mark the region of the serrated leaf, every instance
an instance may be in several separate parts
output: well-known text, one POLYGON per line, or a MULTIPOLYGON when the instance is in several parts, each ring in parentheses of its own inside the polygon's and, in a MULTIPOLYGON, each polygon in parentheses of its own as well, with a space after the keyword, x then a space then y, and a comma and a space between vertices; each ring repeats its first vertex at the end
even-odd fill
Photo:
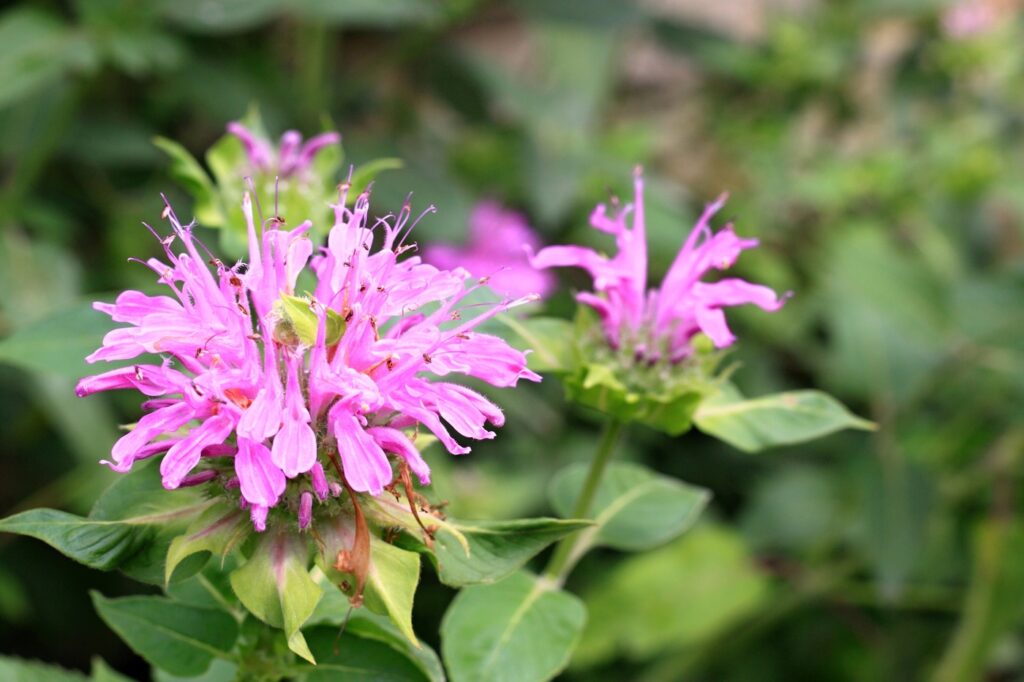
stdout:
POLYGON ((551 583, 522 571, 494 584, 466 587, 453 601, 442 622, 442 654, 453 682, 485 680, 489 682, 539 682, 553 678, 566 666, 582 632, 586 618, 585 606, 578 598, 558 589, 551 583))
POLYGON ((185 558, 200 553, 217 553, 222 557, 226 555, 250 529, 249 521, 246 516, 236 508, 218 505, 208 509, 191 524, 185 533, 175 538, 169 547, 165 564, 165 584, 169 584, 175 569, 185 558))
POLYGON ((300 629, 313 612, 323 592, 311 577, 307 568, 308 550, 304 540, 283 531, 265 536, 245 565, 231 573, 230 580, 235 594, 248 610, 265 623, 285 630, 290 650, 312 663, 316 663, 300 629))
MULTIPOLYGON (((694 524, 711 497, 709 491, 656 473, 640 465, 629 463, 613 463, 608 468, 596 492, 593 505, 594 525, 581 532, 576 551, 578 555, 591 546, 603 545, 623 550, 638 551, 651 549, 680 535, 694 524)), ((588 467, 582 463, 569 466, 558 473, 551 483, 550 496, 552 505, 559 514, 566 516, 571 515, 587 474, 588 467)))
POLYGON ((450 521, 448 526, 441 526, 435 534, 435 543, 432 554, 435 559, 441 581, 448 585, 457 587, 466 585, 499 581, 516 571, 543 549, 571 533, 591 525, 589 521, 537 518, 506 521, 450 521), (460 537, 460 533, 468 546, 468 552, 460 537))
POLYGON ((153 665, 177 675, 194 676, 206 671, 214 657, 227 657, 238 636, 238 626, 233 618, 221 611, 185 605, 163 597, 143 596, 108 599, 96 592, 90 592, 93 602, 101 618, 137 653, 153 665))
POLYGON ((874 424, 854 415, 835 399, 821 391, 807 390, 786 392, 745 400, 732 385, 725 385, 721 391, 703 400, 695 413, 694 421, 699 429, 746 452, 754 452, 770 447, 803 442, 849 428, 871 430, 875 428, 874 424))
MULTIPOLYGON (((163 578, 163 561, 170 543, 195 516, 212 504, 193 489, 167 491, 162 488, 158 468, 150 464, 144 464, 115 482, 99 499, 88 517, 45 508, 28 510, 0 521, 0 531, 29 536, 43 541, 74 560, 100 570, 120 569, 136 579, 159 584, 163 578)), ((193 572, 202 566, 192 565, 189 569, 193 572)))

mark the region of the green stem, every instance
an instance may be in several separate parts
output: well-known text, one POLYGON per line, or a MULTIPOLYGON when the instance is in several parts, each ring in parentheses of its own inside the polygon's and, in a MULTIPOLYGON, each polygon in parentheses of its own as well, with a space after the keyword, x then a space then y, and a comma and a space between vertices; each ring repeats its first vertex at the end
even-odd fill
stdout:
MULTIPOLYGON (((606 424, 599 444, 573 511, 572 517, 577 519, 588 518, 596 493, 623 429, 623 422, 612 418, 606 424)), ((581 534, 575 533, 564 538, 557 547, 544 574, 561 585, 576 562, 569 562, 581 534)))

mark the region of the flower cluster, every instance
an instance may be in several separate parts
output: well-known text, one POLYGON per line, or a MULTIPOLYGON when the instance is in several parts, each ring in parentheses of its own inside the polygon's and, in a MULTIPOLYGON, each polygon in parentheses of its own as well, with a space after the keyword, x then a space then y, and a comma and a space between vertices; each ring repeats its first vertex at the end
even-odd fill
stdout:
POLYGON ((540 248, 540 240, 522 214, 508 210, 493 201, 485 201, 478 204, 471 213, 469 221, 469 238, 464 248, 448 244, 430 245, 423 250, 423 260, 441 268, 463 267, 476 277, 487 277, 491 288, 495 291, 512 296, 521 296, 534 293, 544 297, 550 293, 554 285, 553 277, 532 267, 528 261, 527 250, 540 248))
POLYGON ((778 310, 785 301, 769 288, 736 278, 728 278, 706 283, 701 279, 712 269, 725 270, 732 266, 741 252, 758 245, 758 240, 738 238, 730 223, 716 233, 710 229, 710 220, 724 203, 724 196, 706 208, 670 267, 660 288, 647 288, 647 258, 642 177, 638 171, 635 178, 635 202, 621 207, 611 216, 604 204, 598 205, 589 220, 594 229, 614 235, 619 252, 611 259, 589 248, 578 246, 553 246, 543 249, 530 258, 536 268, 579 267, 587 270, 593 279, 595 292, 580 292, 576 299, 598 311, 609 344, 647 362, 677 362, 692 355, 692 338, 701 331, 720 349, 736 341, 726 322, 724 308, 745 304, 754 304, 768 311, 778 310))
POLYGON ((164 212, 174 233, 162 241, 169 265, 154 258, 146 262, 173 295, 150 296, 134 290, 122 293, 114 304, 98 303, 94 306, 126 326, 111 331, 87 361, 123 361, 147 355, 163 357, 82 379, 76 388, 79 396, 112 389, 135 389, 150 397, 136 426, 113 446, 110 467, 125 472, 138 460, 163 454, 160 470, 166 489, 220 479, 229 491, 237 488, 257 530, 265 529, 269 510, 284 502, 298 513, 300 527, 310 525, 314 499, 325 501, 347 489, 379 496, 395 477, 391 457, 427 485, 430 473, 414 442, 416 432, 424 426, 454 455, 469 452, 451 433, 472 439, 493 438, 487 424, 502 425, 502 411, 482 395, 448 379, 453 375, 467 375, 502 388, 541 378, 526 368, 526 356, 499 338, 474 330, 481 322, 532 297, 501 301, 464 320, 460 302, 477 287, 466 287, 466 270, 440 270, 414 255, 399 258, 413 247, 404 243, 414 223, 407 204, 398 215, 369 223, 369 192, 363 192, 349 208, 344 184, 326 247, 315 252, 308 221, 288 231, 277 217, 257 222, 248 193, 242 203, 248 231, 249 261, 229 266, 212 257, 168 206, 164 212), (296 297, 297 280, 304 271, 316 279, 313 296, 296 297))
POLYGON ((326 147, 340 142, 341 138, 337 132, 326 132, 315 136, 304 143, 302 135, 298 131, 289 130, 282 135, 277 149, 273 148, 269 140, 239 122, 233 122, 227 125, 228 132, 238 138, 243 146, 252 171, 258 173, 271 173, 278 178, 285 179, 307 172, 318 152, 326 147))

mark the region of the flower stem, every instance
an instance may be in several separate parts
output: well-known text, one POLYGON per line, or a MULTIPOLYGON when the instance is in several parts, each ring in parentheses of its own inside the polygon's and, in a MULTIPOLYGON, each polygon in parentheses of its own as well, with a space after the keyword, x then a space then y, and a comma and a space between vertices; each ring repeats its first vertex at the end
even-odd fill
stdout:
MULTIPOLYGON (((610 419, 606 424, 599 444, 573 511, 572 517, 576 519, 588 518, 596 493, 623 429, 624 423, 616 419, 610 419)), ((579 531, 563 538, 555 550, 544 574, 558 583, 562 584, 575 563, 569 561, 579 539, 579 531)))

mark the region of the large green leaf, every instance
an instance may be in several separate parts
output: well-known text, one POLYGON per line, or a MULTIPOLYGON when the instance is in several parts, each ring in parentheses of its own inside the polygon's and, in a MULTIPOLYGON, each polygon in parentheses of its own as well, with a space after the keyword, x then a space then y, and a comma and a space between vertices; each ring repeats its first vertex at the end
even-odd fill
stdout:
MULTIPOLYGON (((154 463, 146 463, 116 481, 99 499, 87 518, 52 509, 34 509, 0 520, 0 530, 34 537, 45 542, 72 559, 91 567, 103 570, 119 569, 139 580, 159 585, 163 580, 164 557, 173 538, 182 532, 189 522, 211 504, 194 489, 167 491, 161 486, 159 471, 154 463)), ((201 563, 190 561, 188 567, 179 573, 184 578, 201 568, 201 563)))
POLYGON ((72 671, 35 661, 29 661, 8 656, 0 656, 0 678, 6 682, 85 682, 88 678, 76 671, 72 671))
POLYGON ((665 650, 697 645, 724 632, 758 608, 768 594, 767 579, 759 573, 739 536, 723 527, 702 524, 674 542, 662 548, 626 559, 589 588, 584 595, 590 615, 574 664, 586 665, 604 662, 621 652, 634 659, 646 659, 665 650))
POLYGON ((49 13, 24 6, 0 15, 0 44, 5 45, 0 55, 0 108, 15 102, 49 86, 52 87, 68 73, 79 67, 89 67, 94 63, 95 55, 88 42, 69 26, 49 13))
POLYGON ((272 626, 284 629, 291 650, 310 662, 316 662, 299 628, 313 612, 322 594, 321 588, 311 577, 307 568, 308 550, 304 539, 285 531, 267 534, 246 563, 231 573, 230 580, 232 588, 244 606, 261 620, 272 626))
MULTIPOLYGON (((576 550, 579 555, 591 546, 602 545, 629 551, 647 550, 669 541, 689 528, 696 520, 711 497, 708 491, 653 472, 642 466, 630 463, 613 463, 608 468, 596 492, 592 512, 596 524, 582 531, 576 550)), ((553 479, 550 489, 551 504, 560 515, 571 516, 589 468, 581 462, 565 468, 553 479)))
POLYGON ((227 657, 238 636, 238 626, 233 618, 221 611, 185 605, 163 597, 151 596, 126 597, 117 599, 108 599, 95 592, 91 592, 93 603, 101 618, 137 653, 153 665, 174 674, 185 676, 196 676, 206 671, 213 659, 227 657))
POLYGON ((553 678, 566 666, 581 634, 586 618, 586 608, 578 598, 556 588, 552 583, 525 572, 518 572, 492 585, 471 586, 461 591, 451 605, 442 622, 442 653, 453 682, 485 680, 489 682, 539 682, 553 678))
POLYGON ((429 549, 416 538, 421 536, 420 524, 411 514, 407 504, 383 496, 373 499, 367 507, 367 514, 380 526, 399 526, 410 533, 398 542, 428 554, 436 566, 441 581, 453 587, 498 581, 522 567, 526 562, 550 544, 573 532, 591 525, 591 521, 544 518, 521 519, 506 521, 469 521, 421 515, 421 520, 429 527, 433 527, 434 541, 429 549))
POLYGON ((115 327, 108 316, 94 310, 91 303, 83 302, 72 307, 63 309, 18 329, 14 333, 0 341, 0 360, 29 370, 54 374, 77 379, 94 371, 82 360, 101 345, 104 335, 115 327))
POLYGON ((441 581, 450 586, 458 586, 499 581, 517 570, 546 547, 567 535, 590 525, 588 521, 537 518, 506 521, 454 521, 436 531, 433 554, 441 581))
POLYGON ((752 399, 744 399, 734 387, 726 384, 721 391, 703 400, 695 413, 694 421, 699 429, 746 452, 754 452, 771 447, 803 442, 849 428, 869 430, 875 428, 872 423, 854 415, 835 399, 821 391, 807 390, 785 392, 752 399))

